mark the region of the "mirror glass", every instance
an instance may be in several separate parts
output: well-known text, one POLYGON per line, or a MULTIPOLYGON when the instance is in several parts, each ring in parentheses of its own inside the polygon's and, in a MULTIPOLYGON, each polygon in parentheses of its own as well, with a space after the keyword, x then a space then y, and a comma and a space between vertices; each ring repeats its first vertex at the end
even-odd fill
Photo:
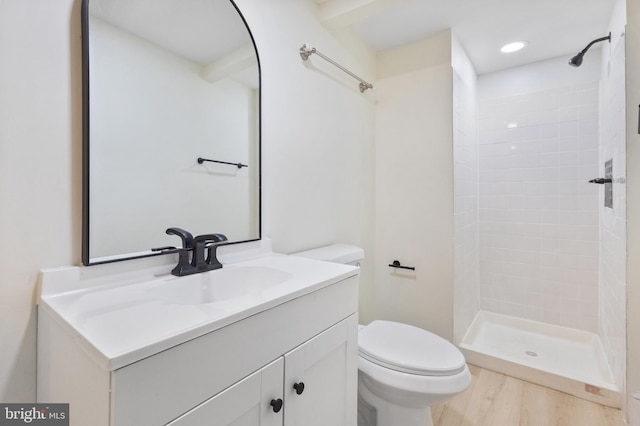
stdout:
POLYGON ((159 254, 158 248, 180 245, 179 237, 164 234, 168 227, 181 227, 195 235, 222 232, 232 243, 260 239, 260 82, 259 61, 251 33, 234 3, 229 0, 83 0, 84 102, 84 203, 83 260, 85 265, 159 254), (223 162, 198 161, 198 158, 223 162))

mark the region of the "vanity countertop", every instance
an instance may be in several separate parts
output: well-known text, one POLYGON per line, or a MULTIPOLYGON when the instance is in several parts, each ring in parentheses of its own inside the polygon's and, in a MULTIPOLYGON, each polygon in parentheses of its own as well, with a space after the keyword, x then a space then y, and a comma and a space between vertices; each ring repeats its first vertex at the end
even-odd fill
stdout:
POLYGON ((222 269, 184 277, 175 277, 169 273, 171 266, 159 265, 116 273, 90 272, 86 267, 71 267, 46 270, 41 273, 39 307, 45 310, 64 326, 90 355, 106 370, 114 370, 281 304, 358 274, 358 267, 308 259, 269 252, 226 265, 222 269), (211 282, 220 282, 215 293, 202 291, 211 282), (238 294, 219 294, 237 290, 238 294))

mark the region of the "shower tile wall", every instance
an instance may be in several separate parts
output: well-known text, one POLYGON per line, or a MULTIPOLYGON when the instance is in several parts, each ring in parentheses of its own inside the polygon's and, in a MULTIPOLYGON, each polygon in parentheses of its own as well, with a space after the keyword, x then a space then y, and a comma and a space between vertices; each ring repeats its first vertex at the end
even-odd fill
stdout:
POLYGON ((626 315, 626 190, 625 183, 626 161, 625 108, 625 48, 624 37, 613 37, 610 54, 605 56, 608 60, 607 70, 600 87, 601 108, 600 113, 600 174, 604 173, 604 162, 613 159, 613 208, 603 207, 604 190, 600 190, 600 261, 600 334, 616 383, 622 388, 624 381, 626 358, 626 315))
POLYGON ((598 82, 549 89, 490 99, 480 99, 478 103, 479 166, 480 290, 481 309, 596 332, 598 328, 598 263, 599 259, 598 200, 598 186, 586 182, 598 175, 598 82))
POLYGON ((476 94, 475 81, 468 83, 454 70, 453 88, 454 96, 453 103, 454 115, 454 212, 454 341, 460 342, 479 309, 478 295, 479 291, 478 214, 478 169, 477 156, 478 152, 476 122, 476 94))

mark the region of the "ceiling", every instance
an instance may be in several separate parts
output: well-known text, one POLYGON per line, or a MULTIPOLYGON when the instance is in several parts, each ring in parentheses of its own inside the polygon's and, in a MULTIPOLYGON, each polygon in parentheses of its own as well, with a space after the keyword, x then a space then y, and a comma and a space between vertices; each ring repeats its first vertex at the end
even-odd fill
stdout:
MULTIPOLYGON (((551 58, 563 56, 568 59, 584 48, 592 40, 605 36, 609 33, 608 23, 616 0, 314 0, 318 5, 321 21, 328 26, 350 27, 369 45, 377 51, 404 45, 427 38, 451 27, 473 63, 477 73, 481 74, 551 58), (521 51, 510 54, 502 54, 498 49, 506 43, 517 40, 528 41, 528 46, 521 51)), ((91 0, 92 14, 199 63, 208 63, 250 41, 246 28, 229 2, 225 0, 136 0, 91 0)))
POLYGON ((349 20, 347 25, 351 26, 367 44, 377 50, 388 49, 421 40, 448 28, 453 28, 455 34, 465 49, 478 74, 482 74, 555 57, 566 56, 567 60, 581 50, 592 40, 609 34, 608 23, 616 0, 315 0, 320 9, 342 10, 342 15, 359 7, 361 14, 350 13, 357 18, 349 20), (510 54, 503 54, 499 50, 502 45, 517 40, 528 41, 526 49, 510 54))
POLYGON ((251 43, 250 35, 244 23, 231 3, 227 0, 135 0, 90 0, 90 14, 117 27, 199 64, 209 64, 243 46, 251 43))

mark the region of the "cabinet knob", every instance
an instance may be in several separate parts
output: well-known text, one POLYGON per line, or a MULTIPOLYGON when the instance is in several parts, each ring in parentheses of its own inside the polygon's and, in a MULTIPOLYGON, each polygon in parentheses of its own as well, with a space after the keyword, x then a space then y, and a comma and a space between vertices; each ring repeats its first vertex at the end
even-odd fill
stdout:
POLYGON ((305 386, 306 385, 302 382, 298 382, 300 383, 294 383, 293 387, 295 390, 297 395, 301 395, 303 393, 305 386))
POLYGON ((277 399, 272 399, 270 403, 270 404, 273 408, 273 412, 278 413, 282 408, 283 404, 283 400, 279 398, 277 399))

